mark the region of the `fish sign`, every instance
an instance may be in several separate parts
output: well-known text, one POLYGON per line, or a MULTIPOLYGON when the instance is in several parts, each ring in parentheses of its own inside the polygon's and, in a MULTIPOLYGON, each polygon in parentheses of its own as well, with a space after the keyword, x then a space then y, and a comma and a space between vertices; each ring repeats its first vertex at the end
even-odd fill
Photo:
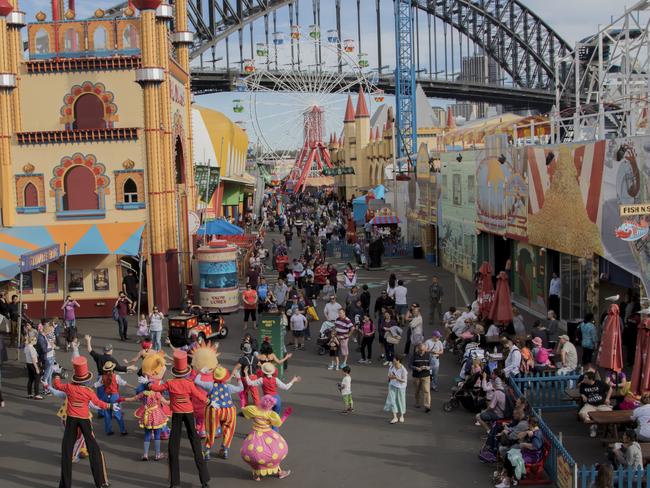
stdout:
POLYGON ((649 230, 647 223, 641 224, 636 223, 632 222, 625 222, 616 229, 615 234, 618 238, 624 241, 631 242, 641 239, 647 235, 649 230))

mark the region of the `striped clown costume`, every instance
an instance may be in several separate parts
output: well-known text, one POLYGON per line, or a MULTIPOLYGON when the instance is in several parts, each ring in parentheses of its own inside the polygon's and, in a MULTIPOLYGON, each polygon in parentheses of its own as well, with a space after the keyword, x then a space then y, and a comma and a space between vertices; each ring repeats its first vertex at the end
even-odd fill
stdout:
POLYGON ((237 385, 228 384, 231 375, 226 368, 219 366, 213 372, 213 381, 203 381, 200 374, 195 379, 195 384, 208 392, 208 400, 205 409, 205 424, 206 434, 204 452, 204 459, 209 459, 212 447, 220 429, 223 438, 221 448, 218 454, 222 459, 227 459, 229 450, 236 428, 237 410, 231 396, 244 390, 241 380, 237 375, 237 385))

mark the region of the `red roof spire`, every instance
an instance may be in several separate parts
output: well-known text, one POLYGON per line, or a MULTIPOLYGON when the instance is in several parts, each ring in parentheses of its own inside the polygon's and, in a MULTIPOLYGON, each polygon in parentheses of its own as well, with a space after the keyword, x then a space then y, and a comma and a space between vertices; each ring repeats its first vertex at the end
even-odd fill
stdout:
POLYGON ((346 111, 345 113, 344 122, 354 122, 355 118, 355 114, 351 96, 349 94, 347 101, 346 111))
POLYGON ((456 127, 454 115, 452 106, 449 106, 447 110, 447 129, 451 129, 456 127))
POLYGON ((365 99, 365 96, 362 84, 359 89, 359 93, 356 111, 355 115, 357 118, 362 117, 369 117, 369 114, 365 99))

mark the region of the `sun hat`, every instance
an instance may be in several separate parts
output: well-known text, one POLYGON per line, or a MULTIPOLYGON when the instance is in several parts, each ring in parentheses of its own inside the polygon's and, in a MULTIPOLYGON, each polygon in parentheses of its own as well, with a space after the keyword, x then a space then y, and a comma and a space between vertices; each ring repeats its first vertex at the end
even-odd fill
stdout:
POLYGON ((110 361, 106 361, 103 366, 102 369, 102 371, 107 372, 112 371, 115 369, 116 365, 114 362, 110 361))
POLYGON ((270 376, 274 375, 276 371, 276 367, 271 363, 267 362, 268 363, 264 363, 261 367, 262 372, 266 375, 270 376))
POLYGON ((543 343, 542 339, 540 337, 536 337, 532 339, 532 343, 537 346, 540 347, 542 347, 543 343))

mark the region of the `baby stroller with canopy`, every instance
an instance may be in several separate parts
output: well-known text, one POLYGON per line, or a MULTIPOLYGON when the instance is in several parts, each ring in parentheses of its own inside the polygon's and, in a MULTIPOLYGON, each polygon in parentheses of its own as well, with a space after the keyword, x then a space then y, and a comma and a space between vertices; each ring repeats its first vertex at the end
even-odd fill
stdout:
POLYGON ((451 399, 443 404, 443 411, 450 412, 462 406, 470 412, 475 414, 481 412, 486 406, 487 402, 485 393, 480 387, 481 372, 471 375, 459 383, 452 393, 451 399))
POLYGON ((328 321, 324 321, 321 326, 319 333, 319 338, 317 339, 318 351, 318 355, 324 355, 328 353, 329 349, 328 342, 329 344, 329 335, 331 330, 334 329, 335 325, 333 322, 328 321))

